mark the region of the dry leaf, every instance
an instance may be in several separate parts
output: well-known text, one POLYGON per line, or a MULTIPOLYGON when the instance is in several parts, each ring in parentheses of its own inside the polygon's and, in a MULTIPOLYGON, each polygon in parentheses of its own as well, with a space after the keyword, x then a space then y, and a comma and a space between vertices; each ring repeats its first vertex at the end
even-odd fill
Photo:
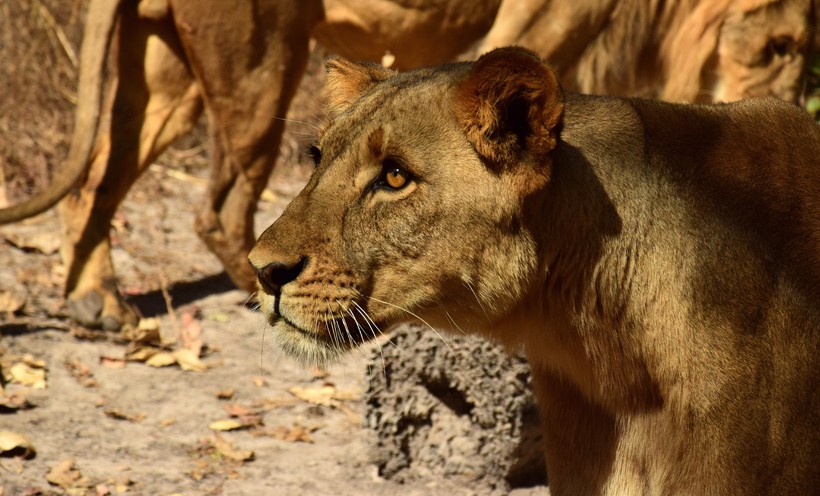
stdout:
POLYGON ((19 394, 5 394, 0 387, 0 413, 7 411, 13 411, 32 408, 35 406, 24 396, 19 394))
POLYGON ((263 419, 259 412, 241 406, 236 404, 225 405, 226 411, 230 417, 237 418, 242 423, 244 427, 254 427, 263 425, 263 419))
POLYGON ((267 381, 262 377, 258 376, 254 376, 252 379, 253 384, 257 387, 263 387, 268 385, 267 381))
POLYGON ((96 496, 109 496, 111 495, 111 491, 106 484, 102 483, 100 483, 95 486, 95 492, 96 496))
POLYGON ((0 291, 0 313, 7 313, 12 314, 22 309, 27 300, 27 295, 12 291, 2 290, 4 291, 0 291))
POLYGON ((306 427, 296 424, 291 428, 280 426, 275 428, 263 434, 273 438, 289 442, 298 442, 313 443, 310 433, 318 430, 318 427, 306 427))
POLYGON ((220 431, 225 431, 241 429, 246 427, 243 423, 237 420, 233 419, 226 419, 213 422, 209 426, 210 430, 220 431))
POLYGON ((161 345, 161 335, 160 331, 159 320, 155 318, 143 318, 140 319, 136 328, 128 329, 123 332, 123 337, 128 340, 134 342, 146 344, 161 345))
POLYGON ((228 389, 224 389, 217 392, 216 395, 217 399, 226 400, 232 399, 235 395, 236 394, 236 390, 232 388, 228 389))
POLYGON ((69 372, 78 382, 78 383, 84 387, 91 388, 98 387, 98 383, 91 372, 89 367, 75 358, 74 360, 67 360, 64 362, 65 366, 69 372))
POLYGON ((150 366, 159 368, 176 364, 177 362, 176 358, 170 353, 166 352, 159 352, 150 357, 145 363, 150 366))
POLYGON ((167 418, 160 421, 159 425, 164 428, 175 424, 177 419, 173 418, 167 418))
POLYGON ((30 458, 35 455, 36 451, 32 443, 25 435, 10 431, 0 431, 0 456, 14 457, 21 456, 24 458, 30 458))
POLYGON ((200 357, 203 343, 201 338, 202 330, 201 326, 196 319, 199 310, 193 306, 187 306, 181 315, 181 325, 179 338, 182 348, 190 350, 195 357, 200 357))
POLYGON ((126 354, 125 360, 132 361, 145 362, 153 356, 160 352, 158 348, 147 346, 140 346, 133 351, 126 354))
POLYGON ((251 460, 254 456, 254 452, 250 450, 236 450, 230 442, 221 437, 218 433, 214 433, 215 435, 214 446, 223 457, 236 461, 242 461, 242 462, 251 460))
POLYGON ((50 469, 45 479, 51 484, 65 489, 82 484, 83 480, 82 474, 75 466, 75 461, 72 457, 59 463, 50 469))
POLYGON ((202 362, 192 350, 184 348, 173 351, 172 355, 182 370, 201 372, 208 370, 208 366, 202 362))
POLYGON ((107 368, 117 369, 121 369, 125 368, 126 364, 125 358, 118 357, 104 356, 100 356, 100 364, 107 368))
POLYGON ((307 402, 324 406, 332 406, 332 401, 336 392, 335 386, 327 384, 318 387, 306 388, 298 386, 291 387, 288 391, 295 396, 300 399, 307 402))
POLYGON ((131 422, 136 423, 140 422, 145 419, 147 415, 143 412, 135 414, 129 414, 115 408, 111 408, 104 411, 106 415, 116 420, 126 420, 131 422))
POLYGON ((37 368, 46 369, 46 362, 41 359, 35 359, 31 354, 25 354, 21 359, 23 363, 32 367, 37 368))
POLYGON ((13 382, 36 389, 46 389, 46 372, 44 368, 33 366, 24 362, 20 362, 13 365, 9 370, 10 378, 13 382))

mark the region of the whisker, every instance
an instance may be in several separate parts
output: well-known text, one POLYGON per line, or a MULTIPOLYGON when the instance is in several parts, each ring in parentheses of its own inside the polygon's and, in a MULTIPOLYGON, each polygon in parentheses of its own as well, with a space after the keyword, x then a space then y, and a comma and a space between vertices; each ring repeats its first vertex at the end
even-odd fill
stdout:
MULTIPOLYGON (((262 329, 261 341, 260 345, 259 364, 259 374, 264 376, 264 358, 265 338, 268 325, 264 325, 262 329)), ((267 322, 264 323, 267 324, 267 322)))
MULTIPOLYGON (((367 355, 361 347, 355 345, 355 341, 344 317, 343 312, 340 317, 341 322, 349 339, 351 347, 354 347, 359 350, 359 351, 367 360, 367 355)), ((336 300, 336 302, 339 306, 342 311, 344 311, 344 307, 340 301, 336 300)))
POLYGON ((446 309, 442 307, 443 312, 444 311, 445 315, 447 318, 456 329, 464 335, 468 334, 457 324, 455 320, 449 313, 446 309))
MULTIPOLYGON (((361 309, 361 307, 357 302, 353 301, 353 304, 357 306, 356 310, 362 315, 370 330, 374 340, 376 339, 376 329, 378 329, 380 335, 386 336, 378 327, 369 315, 361 309), (375 330, 373 326, 376 326, 375 330), (373 322, 373 325, 370 323, 373 322)), ((377 342, 376 345, 378 349, 379 354, 382 367, 383 378, 386 377, 386 362, 384 357, 383 346, 382 344, 377 342)), ((395 344, 387 337, 387 342, 397 348, 395 344)))
POLYGON ((378 332, 378 336, 382 336, 387 342, 395 348, 399 349, 398 345, 391 340, 388 333, 384 332, 379 326, 372 318, 367 311, 363 308, 355 300, 352 304, 356 305, 357 309, 363 316, 366 320, 371 329, 371 332, 373 336, 373 340, 377 338, 376 330, 378 332), (372 326, 369 325, 372 323, 372 326))
MULTIPOLYGON (((358 333, 362 343, 365 343, 367 340, 366 334, 363 326, 359 322, 356 316, 350 308, 346 310, 353 320, 357 328, 358 333)), ((363 347, 357 346, 362 352, 365 362, 365 366, 369 366, 369 365, 373 360, 368 354, 364 352, 363 347)), ((382 357, 382 366, 384 371, 384 366, 383 354, 382 357)), ((381 349, 379 346, 379 350, 381 354, 381 349)), ((366 324, 368 319, 365 319, 366 324)))
POLYGON ((243 301, 240 306, 251 306, 251 302, 254 301, 254 304, 258 306, 259 305, 258 300, 256 298, 258 294, 258 291, 253 291, 255 292, 250 293, 243 301))
POLYGON ((303 125, 308 127, 312 129, 317 132, 317 133, 321 131, 320 127, 314 124, 304 121, 294 119, 278 117, 274 117, 275 120, 280 120, 287 123, 293 123, 303 125))
POLYGON ((364 329, 360 323, 359 323, 357 318, 355 314, 348 307, 346 310, 353 320, 362 343, 367 340, 364 333, 364 329))
POLYGON ((329 320, 325 321, 330 323, 329 334, 331 341, 336 348, 341 348, 340 337, 340 330, 339 330, 335 315, 331 307, 331 303, 329 299, 325 297, 326 309, 326 314, 329 320))
POLYGON ((492 324, 492 321, 482 303, 474 289, 472 285, 469 281, 463 281, 464 285, 468 288, 475 298, 478 304, 485 316, 489 324, 492 324))
POLYGON ((367 296, 360 293, 360 295, 364 297, 372 300, 392 307, 400 310, 412 316, 427 326, 431 330, 432 330, 452 354, 453 351, 450 346, 441 334, 431 325, 425 320, 418 315, 407 309, 397 305, 381 300, 371 296, 367 296))
POLYGON ((379 334, 383 334, 381 330, 375 322, 369 316, 362 308, 357 302, 353 301, 353 305, 355 305, 356 309, 362 316, 365 320, 371 333, 373 339, 376 339, 377 337, 376 331, 378 330, 379 334))

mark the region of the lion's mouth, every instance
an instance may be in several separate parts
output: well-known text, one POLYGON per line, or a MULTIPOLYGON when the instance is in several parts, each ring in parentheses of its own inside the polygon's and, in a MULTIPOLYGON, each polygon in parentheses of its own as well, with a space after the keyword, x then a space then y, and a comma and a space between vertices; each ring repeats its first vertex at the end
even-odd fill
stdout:
POLYGON ((352 317, 319 320, 314 329, 308 329, 283 315, 277 315, 270 324, 276 328, 276 324, 280 322, 286 325, 285 332, 295 335, 308 344, 312 344, 322 348, 335 349, 340 351, 349 350, 366 343, 382 335, 381 327, 374 322, 362 322, 352 317))

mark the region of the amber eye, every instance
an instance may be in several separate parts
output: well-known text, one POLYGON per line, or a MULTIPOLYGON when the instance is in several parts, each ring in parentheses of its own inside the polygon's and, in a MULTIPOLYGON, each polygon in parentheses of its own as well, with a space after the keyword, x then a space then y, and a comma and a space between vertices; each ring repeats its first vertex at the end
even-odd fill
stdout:
POLYGON ((387 186, 394 189, 399 189, 405 186, 408 180, 408 174, 405 170, 398 167, 393 167, 385 171, 384 181, 387 186))
POLYGON ((399 190, 405 188, 413 179, 413 175, 406 169, 400 165, 400 160, 389 157, 383 160, 381 173, 377 180, 373 183, 373 189, 399 190))

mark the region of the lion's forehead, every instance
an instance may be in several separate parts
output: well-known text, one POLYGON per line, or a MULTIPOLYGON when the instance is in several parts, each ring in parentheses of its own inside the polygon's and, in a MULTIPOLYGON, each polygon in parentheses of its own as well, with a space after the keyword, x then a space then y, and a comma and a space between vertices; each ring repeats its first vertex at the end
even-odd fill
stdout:
POLYGON ((402 138, 435 136, 435 131, 445 125, 451 103, 453 82, 458 78, 461 71, 457 64, 434 71, 417 71, 400 74, 376 85, 355 102, 349 109, 329 121, 320 136, 323 160, 330 162, 343 158, 346 153, 362 151, 373 133, 380 130, 395 142, 402 138))
POLYGON ((769 36, 788 36, 801 43, 806 42, 809 34, 808 14, 811 2, 801 1, 781 2, 772 1, 752 2, 756 5, 750 5, 728 18, 723 30, 740 30, 745 38, 750 41, 769 36))

